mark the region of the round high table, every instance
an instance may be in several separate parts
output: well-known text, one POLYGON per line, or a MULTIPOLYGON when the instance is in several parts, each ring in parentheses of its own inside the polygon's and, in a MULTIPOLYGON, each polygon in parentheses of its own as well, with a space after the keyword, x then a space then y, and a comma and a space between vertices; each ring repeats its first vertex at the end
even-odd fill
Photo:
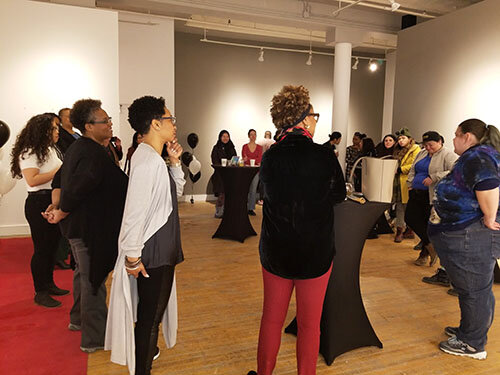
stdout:
POLYGON ((248 215, 247 203, 249 190, 249 187, 254 177, 259 172, 259 167, 244 166, 240 167, 227 166, 225 167, 214 165, 213 166, 220 175, 223 182, 225 197, 223 218, 217 230, 211 238, 220 238, 236 240, 243 243, 247 237, 257 235, 250 222, 248 215))
MULTIPOLYGON (((367 316, 362 299, 359 282, 359 271, 362 252, 367 235, 379 217, 390 205, 386 203, 368 202, 363 205, 347 200, 335 206, 335 236, 336 254, 325 297, 320 327, 320 352, 329 366, 337 356, 354 349, 367 346, 383 347, 382 343, 378 338, 367 316)), ((297 324, 295 318, 285 330, 286 333, 297 334, 297 324)))

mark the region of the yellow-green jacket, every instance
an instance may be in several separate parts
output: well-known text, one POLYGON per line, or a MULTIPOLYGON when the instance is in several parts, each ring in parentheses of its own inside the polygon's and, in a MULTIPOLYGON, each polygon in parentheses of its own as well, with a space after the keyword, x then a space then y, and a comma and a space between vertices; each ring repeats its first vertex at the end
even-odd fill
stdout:
POLYGON ((401 161, 400 166, 401 170, 400 177, 401 197, 402 203, 407 203, 409 199, 409 195, 407 183, 408 175, 410 171, 412 165, 417 155, 421 150, 417 144, 414 144, 408 151, 405 155, 401 161))

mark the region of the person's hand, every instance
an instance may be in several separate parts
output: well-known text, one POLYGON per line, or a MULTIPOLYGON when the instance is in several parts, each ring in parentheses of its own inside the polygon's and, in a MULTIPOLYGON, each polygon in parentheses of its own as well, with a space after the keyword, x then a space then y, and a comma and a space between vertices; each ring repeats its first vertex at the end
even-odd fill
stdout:
POLYGON ((68 214, 69 213, 64 212, 59 209, 54 209, 47 213, 42 213, 42 216, 47 219, 48 222, 52 224, 56 224, 58 223, 65 218, 68 214))
POLYGON ((52 203, 47 207, 47 208, 44 213, 46 213, 46 214, 58 208, 58 206, 52 203))
POLYGON ((496 222, 496 218, 494 217, 490 219, 485 217, 483 217, 483 222, 486 227, 492 230, 496 230, 494 231, 500 230, 500 223, 496 222))
POLYGON ((175 139, 171 142, 167 142, 167 151, 170 158, 174 163, 178 162, 181 156, 183 151, 182 147, 177 141, 177 139, 175 139))
POLYGON ((432 183, 433 182, 431 178, 429 177, 425 178, 423 181, 423 185, 429 187, 432 183))
POLYGON ((141 273, 144 277, 149 278, 149 275, 148 275, 144 266, 142 262, 138 262, 140 263, 135 267, 132 267, 135 269, 131 269, 127 268, 127 263, 132 263, 136 262, 139 258, 132 258, 126 257, 125 262, 125 267, 128 275, 132 275, 136 280, 141 273))
POLYGON ((117 136, 115 139, 115 144, 117 148, 121 148, 121 141, 117 136))

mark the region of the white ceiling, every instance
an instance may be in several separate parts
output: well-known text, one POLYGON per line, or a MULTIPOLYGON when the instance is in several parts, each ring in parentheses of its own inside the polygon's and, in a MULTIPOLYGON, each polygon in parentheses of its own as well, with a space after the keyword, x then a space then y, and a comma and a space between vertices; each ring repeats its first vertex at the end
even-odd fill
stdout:
MULTIPOLYGON (((176 31, 200 34, 206 29, 208 38, 252 41, 262 43, 309 46, 310 41, 315 48, 331 48, 332 44, 328 45, 328 33, 337 28, 349 28, 353 34, 363 33, 362 42, 353 44, 355 51, 381 54, 396 47, 397 42, 394 36, 401 28, 401 19, 405 12, 421 14, 425 17, 418 17, 418 22, 424 22, 434 17, 438 17, 471 5, 482 0, 396 0, 401 5, 397 12, 390 12, 390 0, 364 0, 351 6, 357 0, 311 0, 307 1, 297 0, 119 0, 95 0, 95 7, 120 10, 120 21, 136 21, 153 24, 155 16, 177 17, 176 31), (185 20, 193 18, 204 22, 192 25, 185 20), (335 15, 334 12, 347 6, 349 7, 335 15), (136 13, 148 15, 140 18, 136 13), (373 8, 382 8, 386 6, 386 10, 373 8)), ((89 0, 40 0, 61 3, 89 2, 89 0)))

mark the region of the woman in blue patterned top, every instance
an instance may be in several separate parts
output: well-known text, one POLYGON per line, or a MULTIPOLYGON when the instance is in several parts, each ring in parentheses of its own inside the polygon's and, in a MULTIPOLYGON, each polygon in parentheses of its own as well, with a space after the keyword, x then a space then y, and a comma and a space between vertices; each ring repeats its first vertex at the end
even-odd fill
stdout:
POLYGON ((454 143, 455 151, 460 156, 451 172, 436 185, 436 196, 429 221, 428 232, 443 265, 447 271, 451 282, 458 293, 461 312, 460 327, 446 327, 444 332, 451 337, 439 344, 440 349, 449 354, 480 359, 485 359, 487 355, 485 348, 487 333, 493 321, 495 299, 492 292, 493 272, 496 261, 500 256, 500 227, 498 214, 499 202, 500 168, 500 134, 497 128, 476 119, 469 119, 460 124, 455 133, 454 143))

